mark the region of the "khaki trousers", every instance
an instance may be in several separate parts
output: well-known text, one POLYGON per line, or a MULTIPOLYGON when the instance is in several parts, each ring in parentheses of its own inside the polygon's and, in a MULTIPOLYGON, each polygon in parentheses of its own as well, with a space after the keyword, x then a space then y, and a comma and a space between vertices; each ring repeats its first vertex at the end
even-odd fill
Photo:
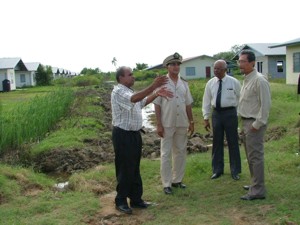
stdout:
POLYGON ((187 139, 188 141, 187 132, 187 128, 175 128, 177 127, 168 128, 164 127, 164 136, 161 140, 161 176, 163 187, 171 187, 171 184, 174 183, 182 182, 184 176, 186 161, 186 157, 187 139))
POLYGON ((266 125, 262 126, 258 131, 251 131, 252 123, 255 121, 251 119, 249 120, 242 120, 243 124, 243 133, 244 131, 243 139, 247 158, 248 162, 251 179, 251 185, 248 194, 252 196, 266 196, 266 191, 264 179, 264 134, 266 130, 266 125))

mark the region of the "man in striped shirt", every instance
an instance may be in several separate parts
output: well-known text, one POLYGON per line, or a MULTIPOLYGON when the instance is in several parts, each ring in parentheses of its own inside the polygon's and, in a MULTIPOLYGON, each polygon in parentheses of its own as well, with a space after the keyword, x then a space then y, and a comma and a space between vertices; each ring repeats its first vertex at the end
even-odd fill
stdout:
POLYGON ((172 98, 173 94, 164 87, 161 87, 168 82, 168 78, 165 76, 160 76, 156 77, 152 84, 146 88, 138 92, 134 92, 131 88, 134 84, 135 80, 131 68, 122 66, 116 71, 116 79, 118 83, 114 88, 111 94, 112 118, 113 131, 112 132, 112 138, 115 154, 115 164, 117 183, 116 189, 117 193, 115 200, 116 209, 127 214, 132 214, 132 208, 146 208, 149 204, 142 199, 143 189, 142 181, 140 173, 140 163, 142 147, 142 140, 140 132, 142 125, 142 108, 159 96, 172 98), (128 205, 127 198, 129 198, 131 209, 128 205))

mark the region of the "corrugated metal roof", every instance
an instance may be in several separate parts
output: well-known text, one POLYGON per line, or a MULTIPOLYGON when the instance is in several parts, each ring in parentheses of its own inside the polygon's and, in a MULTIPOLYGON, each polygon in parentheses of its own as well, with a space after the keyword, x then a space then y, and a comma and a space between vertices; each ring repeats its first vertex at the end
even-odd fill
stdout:
POLYGON ((191 57, 183 59, 182 62, 186 62, 194 59, 200 58, 204 59, 202 58, 208 58, 217 60, 216 59, 216 58, 206 55, 198 55, 200 56, 191 57))
POLYGON ((25 65, 29 72, 30 71, 37 71, 38 68, 40 64, 39 62, 31 62, 29 63, 25 63, 25 65))
POLYGON ((0 69, 13 69, 17 71, 28 71, 25 65, 21 59, 22 58, 15 57, 17 58, 0 58, 0 69))
POLYGON ((247 49, 249 48, 258 52, 265 56, 276 55, 286 55, 286 49, 285 47, 271 48, 269 46, 277 44, 275 43, 249 43, 244 45, 243 49, 247 49))
POLYGON ((0 58, 0 69, 14 69, 17 65, 20 62, 21 58, 0 58))
POLYGON ((275 44, 270 46, 270 48, 275 48, 277 49, 278 47, 285 46, 299 45, 300 43, 300 38, 296 38, 298 39, 291 40, 280 44, 275 44))

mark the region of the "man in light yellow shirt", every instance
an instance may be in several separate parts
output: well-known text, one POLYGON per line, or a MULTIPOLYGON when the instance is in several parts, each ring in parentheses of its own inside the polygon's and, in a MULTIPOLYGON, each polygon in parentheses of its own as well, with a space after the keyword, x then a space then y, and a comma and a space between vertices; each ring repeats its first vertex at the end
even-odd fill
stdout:
POLYGON ((240 198, 243 200, 247 200, 264 199, 266 196, 266 191, 264 177, 264 135, 266 130, 269 113, 271 105, 271 96, 269 84, 265 77, 254 68, 255 64, 255 54, 249 50, 242 50, 238 59, 240 70, 244 75, 244 81, 241 89, 238 112, 242 120, 242 127, 243 137, 251 178, 251 185, 242 187, 249 192, 240 198))

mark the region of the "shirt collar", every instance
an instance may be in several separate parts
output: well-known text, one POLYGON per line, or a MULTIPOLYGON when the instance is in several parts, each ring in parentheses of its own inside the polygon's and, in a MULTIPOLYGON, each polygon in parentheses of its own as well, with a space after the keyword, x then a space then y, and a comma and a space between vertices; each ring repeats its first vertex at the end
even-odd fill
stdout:
POLYGON ((247 75, 244 75, 244 79, 248 81, 249 80, 253 78, 257 72, 258 71, 254 68, 252 69, 254 70, 247 75))
POLYGON ((126 86, 122 84, 118 83, 118 85, 117 86, 121 89, 128 90, 126 91, 134 92, 134 90, 130 88, 129 88, 126 86))

